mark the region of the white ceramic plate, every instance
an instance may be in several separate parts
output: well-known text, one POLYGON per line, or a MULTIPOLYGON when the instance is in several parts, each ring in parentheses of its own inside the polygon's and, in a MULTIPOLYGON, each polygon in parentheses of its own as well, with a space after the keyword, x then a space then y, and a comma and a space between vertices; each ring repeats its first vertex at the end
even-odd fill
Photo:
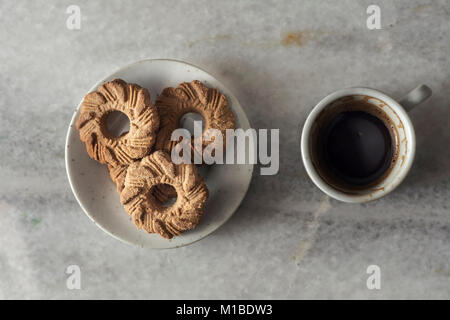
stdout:
MULTIPOLYGON (((125 211, 120 202, 114 183, 110 180, 106 166, 98 163, 89 157, 75 127, 75 122, 79 115, 79 107, 73 116, 69 127, 66 142, 65 156, 67 173, 71 187, 76 198, 84 212, 103 230, 112 236, 127 243, 144 247, 159 248, 171 248, 183 246, 202 239, 217 229, 229 219, 238 207, 246 194, 253 173, 253 164, 214 165, 200 168, 200 173, 205 180, 210 193, 201 222, 196 228, 170 240, 165 239, 155 234, 148 234, 144 231, 136 228, 125 211)), ((226 95, 230 106, 234 113, 237 127, 245 130, 250 128, 249 121, 235 96, 221 83, 211 75, 197 67, 187 63, 173 60, 156 59, 140 61, 127 66, 110 75, 93 86, 90 91, 94 91, 102 83, 116 78, 120 78, 128 82, 135 83, 150 90, 152 103, 163 88, 171 86, 175 87, 182 82, 189 82, 195 79, 202 81, 208 86, 216 88, 226 95)))

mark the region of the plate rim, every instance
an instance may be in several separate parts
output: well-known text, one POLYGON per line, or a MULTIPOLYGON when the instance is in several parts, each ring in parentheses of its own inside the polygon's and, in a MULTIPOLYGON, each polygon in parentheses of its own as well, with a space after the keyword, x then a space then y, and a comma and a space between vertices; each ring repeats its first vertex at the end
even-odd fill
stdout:
MULTIPOLYGON (((75 188, 72 181, 70 169, 70 161, 68 160, 69 140, 73 131, 73 126, 75 123, 75 118, 84 99, 82 98, 72 116, 67 130, 65 142, 65 168, 70 187, 75 198, 78 204, 84 212, 94 224, 104 232, 114 238, 122 242, 135 247, 148 248, 159 250, 174 249, 193 244, 205 238, 213 233, 227 222, 236 212, 247 194, 250 185, 253 178, 254 164, 250 164, 250 178, 245 188, 245 190, 233 209, 231 214, 224 220, 205 234, 198 238, 190 242, 180 244, 175 246, 167 247, 157 247, 141 245, 136 242, 132 242, 117 235, 108 230, 97 222, 94 218, 83 205, 75 188)), ((164 58, 146 58, 129 63, 117 69, 113 72, 104 77, 93 85, 88 92, 92 92, 113 75, 141 63, 157 61, 175 62, 196 68, 205 73, 220 83, 223 88, 225 88, 232 100, 237 102, 238 107, 243 116, 243 120, 242 128, 251 128, 250 123, 246 114, 239 101, 232 91, 219 79, 204 69, 192 63, 185 61, 176 59, 164 58)))

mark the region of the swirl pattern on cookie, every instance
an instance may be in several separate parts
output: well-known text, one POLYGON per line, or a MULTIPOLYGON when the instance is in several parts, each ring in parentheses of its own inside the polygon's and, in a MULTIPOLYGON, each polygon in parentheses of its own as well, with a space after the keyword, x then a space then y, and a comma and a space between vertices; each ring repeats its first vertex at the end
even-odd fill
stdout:
POLYGON ((116 79, 99 86, 98 90, 90 93, 86 95, 80 109, 80 115, 76 122, 76 126, 79 131, 81 140, 85 143, 87 151, 90 157, 104 164, 107 164, 115 167, 122 164, 128 164, 146 155, 155 143, 156 133, 159 127, 159 116, 156 107, 151 104, 149 92, 145 89, 135 84, 130 84, 120 79, 116 79), (129 132, 119 137, 112 135, 107 128, 107 116, 114 111, 119 111, 125 114, 130 120, 130 128, 129 132))
POLYGON ((169 239, 195 227, 198 223, 203 213, 203 207, 210 194, 203 180, 197 173, 195 165, 191 164, 184 164, 176 165, 172 163, 168 153, 161 151, 157 151, 145 157, 141 161, 130 164, 127 171, 124 188, 121 193, 121 201, 137 227, 149 233, 158 233, 163 237, 169 239), (178 195, 174 203, 167 207, 162 205, 153 192, 153 188, 162 185, 168 185, 173 187, 178 195))
POLYGON ((199 81, 195 80, 189 83, 183 82, 176 88, 165 88, 158 98, 156 102, 161 121, 156 143, 155 146, 156 150, 163 150, 170 153, 175 145, 179 142, 170 140, 173 131, 180 127, 180 120, 186 114, 191 112, 200 114, 203 118, 205 122, 202 136, 191 139, 191 150, 198 153, 202 152, 205 147, 214 141, 214 137, 208 136, 208 129, 216 129, 220 131, 224 139, 223 144, 225 149, 225 137, 226 129, 235 129, 235 119, 232 111, 228 106, 226 97, 219 91, 213 88, 209 88, 199 81), (202 139, 201 143, 194 143, 194 139, 202 139), (202 150, 196 150, 196 146, 201 146, 202 150))

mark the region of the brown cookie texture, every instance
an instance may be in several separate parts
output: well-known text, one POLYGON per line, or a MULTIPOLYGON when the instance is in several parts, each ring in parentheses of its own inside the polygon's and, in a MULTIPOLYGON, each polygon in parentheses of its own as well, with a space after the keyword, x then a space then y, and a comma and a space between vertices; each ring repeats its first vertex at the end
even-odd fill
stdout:
POLYGON ((155 150, 163 150, 170 153, 178 141, 171 141, 171 136, 173 131, 180 127, 180 120, 186 114, 192 112, 200 114, 203 118, 205 122, 202 136, 194 139, 201 139, 202 143, 195 144, 193 138, 190 143, 192 156, 195 152, 203 154, 204 148, 213 142, 214 138, 207 134, 207 129, 217 129, 222 133, 223 139, 223 145, 225 149, 225 137, 226 129, 235 129, 235 119, 232 111, 228 106, 227 97, 215 88, 209 88, 199 81, 195 80, 189 83, 183 82, 176 88, 169 87, 164 89, 156 102, 161 121, 159 130, 155 146, 155 150), (202 150, 196 150, 195 145, 201 145, 202 150))
MULTIPOLYGON (((109 174, 111 179, 115 184, 119 195, 125 187, 125 179, 127 171, 129 165, 120 165, 115 167, 108 165, 109 174)), ((165 184, 155 186, 152 190, 153 196, 161 203, 165 203, 169 201, 177 196, 175 189, 169 185, 165 184)))
POLYGON ((86 95, 80 109, 80 115, 76 122, 76 126, 79 131, 80 139, 85 143, 87 151, 90 157, 102 163, 115 167, 125 164, 129 164, 147 154, 155 143, 156 133, 159 128, 159 117, 157 109, 151 102, 148 90, 137 85, 128 83, 120 79, 116 79, 100 85, 97 90, 86 95), (130 119, 130 131, 118 138, 107 131, 107 116, 114 111, 121 111, 130 119))
POLYGON ((115 183, 117 190, 118 193, 120 194, 124 187, 126 174, 128 166, 129 165, 122 165, 114 166, 108 165, 108 169, 111 180, 115 183))
POLYGON ((131 164, 127 170, 124 187, 120 195, 123 205, 137 227, 149 233, 158 233, 163 237, 169 239, 180 234, 185 231, 193 228, 198 224, 203 213, 203 207, 210 194, 203 180, 198 174, 194 164, 183 164, 176 165, 172 163, 169 155, 162 151, 157 151, 139 161, 131 164), (175 189, 177 198, 171 206, 163 206, 155 194, 153 187, 167 185, 175 189))
POLYGON ((155 198, 157 200, 162 204, 168 202, 177 197, 177 193, 175 189, 171 186, 166 184, 162 184, 156 186, 152 188, 152 194, 155 198))

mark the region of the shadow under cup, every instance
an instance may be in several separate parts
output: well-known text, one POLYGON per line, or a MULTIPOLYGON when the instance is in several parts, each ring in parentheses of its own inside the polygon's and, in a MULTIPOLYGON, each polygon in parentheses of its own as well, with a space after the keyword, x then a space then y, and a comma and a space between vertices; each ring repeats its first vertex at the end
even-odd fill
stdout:
POLYGON ((408 153, 408 137, 415 134, 404 129, 413 130, 409 123, 405 125, 404 121, 410 121, 404 110, 388 104, 381 99, 366 95, 348 95, 339 98, 327 104, 317 115, 312 124, 309 135, 309 156, 313 167, 320 179, 320 183, 332 188, 338 193, 350 196, 357 196, 369 197, 365 201, 377 198, 390 191, 400 183, 404 176, 401 172, 405 170, 406 164, 410 165, 410 161, 406 161, 408 153), (365 152, 364 157, 368 162, 376 163, 380 167, 374 171, 364 171, 363 164, 357 162, 362 158, 355 155, 360 155, 360 150, 355 150, 354 145, 346 139, 350 129, 359 135, 367 134, 363 139, 359 140, 355 137, 357 143, 361 143, 362 148, 365 152), (376 138, 380 143, 384 141, 386 149, 380 149, 381 145, 370 145, 376 138), (346 168, 356 174, 355 176, 343 174, 344 171, 335 168, 346 168), (354 129, 365 123, 370 124, 367 131, 354 129), (335 154, 341 154, 341 158, 333 157, 333 149, 335 154), (337 128, 341 128, 346 132, 339 136, 340 132, 337 128), (367 173, 367 176, 357 176, 361 172, 367 173), (354 122, 359 120, 358 116, 363 118, 360 123, 354 122), (373 128, 378 128, 380 132, 374 131, 373 128), (341 159, 341 163, 335 161, 341 159))

